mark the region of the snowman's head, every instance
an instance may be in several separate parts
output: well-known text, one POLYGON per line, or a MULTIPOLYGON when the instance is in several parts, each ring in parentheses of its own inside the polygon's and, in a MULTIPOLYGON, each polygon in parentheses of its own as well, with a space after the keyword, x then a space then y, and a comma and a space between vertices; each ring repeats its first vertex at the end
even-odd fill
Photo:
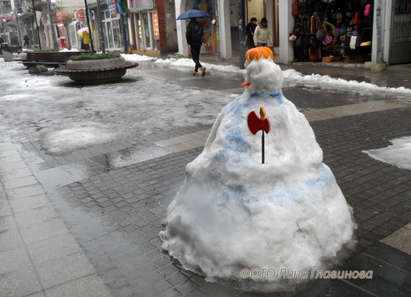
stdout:
POLYGON ((246 81, 243 85, 248 87, 250 93, 266 90, 273 90, 280 91, 283 83, 283 76, 281 68, 273 62, 274 55, 270 48, 266 47, 259 47, 248 50, 246 54, 246 81))

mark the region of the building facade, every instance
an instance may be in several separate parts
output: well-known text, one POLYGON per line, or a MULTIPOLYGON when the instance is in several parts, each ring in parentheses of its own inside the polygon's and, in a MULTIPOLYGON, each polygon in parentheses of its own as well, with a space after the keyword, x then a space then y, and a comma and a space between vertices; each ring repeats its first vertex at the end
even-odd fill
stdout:
POLYGON ((128 6, 129 10, 128 19, 128 27, 130 46, 134 52, 139 53, 157 55, 177 51, 178 46, 177 42, 175 8, 174 0, 143 0, 139 1, 135 0, 128 0, 128 6))
MULTIPOLYGON (((213 20, 209 30, 210 37, 202 51, 217 55, 223 59, 229 59, 234 55, 239 54, 240 42, 242 38, 240 31, 252 17, 256 17, 259 22, 264 16, 268 21, 268 27, 271 32, 272 45, 281 63, 289 63, 296 60, 309 61, 327 61, 333 59, 339 61, 343 60, 349 62, 369 62, 374 65, 382 63, 390 64, 411 62, 411 0, 353 0, 349 1, 327 0, 249 0, 245 1, 225 0, 175 0, 176 17, 191 8, 208 11, 213 20)), ((188 46, 185 40, 186 21, 177 21, 178 50, 181 55, 188 56, 189 52, 188 46)))

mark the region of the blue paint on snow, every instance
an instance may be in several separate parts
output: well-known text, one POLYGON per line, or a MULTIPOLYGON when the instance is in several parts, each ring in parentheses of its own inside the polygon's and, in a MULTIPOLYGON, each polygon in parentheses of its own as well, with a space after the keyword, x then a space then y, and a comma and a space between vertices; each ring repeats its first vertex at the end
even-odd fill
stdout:
POLYGON ((236 127, 230 131, 226 137, 226 148, 238 152, 246 152, 247 148, 247 143, 244 139, 242 135, 241 131, 239 127, 236 127))

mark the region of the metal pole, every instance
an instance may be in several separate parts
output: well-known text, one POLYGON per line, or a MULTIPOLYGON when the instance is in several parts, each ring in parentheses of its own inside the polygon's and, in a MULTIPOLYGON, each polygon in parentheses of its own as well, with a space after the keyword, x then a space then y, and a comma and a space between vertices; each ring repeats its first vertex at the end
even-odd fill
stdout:
POLYGON ((18 39, 19 47, 23 47, 21 32, 19 20, 18 11, 18 6, 16 5, 17 1, 18 0, 13 0, 14 10, 14 14, 16 19, 16 23, 18 35, 18 39))
POLYGON ((97 15, 96 19, 98 24, 98 30, 100 42, 100 50, 103 52, 101 53, 105 53, 105 45, 104 36, 103 25, 101 19, 101 12, 99 0, 96 1, 97 7, 97 12, 96 10, 97 15))
POLYGON ((51 9, 51 1, 49 0, 47 0, 48 10, 49 19, 49 23, 51 27, 52 36, 53 44, 54 49, 57 49, 58 47, 56 36, 55 28, 52 16, 51 9))
POLYGON ((93 53, 95 52, 93 43, 92 34, 90 23, 88 9, 88 5, 87 0, 84 0, 86 13, 87 23, 87 24, 89 31, 89 36, 90 40, 91 50, 93 53))
POLYGON ((41 50, 41 42, 40 37, 39 28, 37 20, 37 16, 35 8, 35 0, 32 0, 32 7, 33 11, 34 19, 36 26, 36 28, 38 40, 39 49, 41 50))
POLYGON ((128 52, 127 35, 127 31, 126 18, 124 13, 120 14, 120 18, 122 30, 122 38, 125 52, 127 53, 128 52))

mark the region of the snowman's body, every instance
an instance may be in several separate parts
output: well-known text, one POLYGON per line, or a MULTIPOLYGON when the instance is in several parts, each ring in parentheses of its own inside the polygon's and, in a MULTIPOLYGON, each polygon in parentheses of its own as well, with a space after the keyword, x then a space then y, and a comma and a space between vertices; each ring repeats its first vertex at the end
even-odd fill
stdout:
POLYGON ((224 108, 215 122, 203 151, 195 160, 187 165, 185 182, 169 207, 166 230, 159 234, 163 240, 163 247, 187 269, 205 275, 208 280, 235 280, 246 289, 276 291, 292 289, 302 279, 290 280, 278 277, 277 272, 302 273, 324 268, 329 261, 335 259, 341 248, 352 240, 354 226, 351 211, 331 171, 322 161, 323 155, 308 121, 281 92, 282 75, 280 68, 270 60, 263 59, 251 61, 246 69, 251 85, 242 95, 224 108), (271 130, 265 137, 265 164, 261 164, 261 131, 254 136, 247 126, 247 116, 253 110, 257 112, 262 105, 265 109, 271 130), (260 83, 260 72, 264 72, 269 77, 260 83), (255 275, 247 275, 246 271, 253 271, 255 275))

